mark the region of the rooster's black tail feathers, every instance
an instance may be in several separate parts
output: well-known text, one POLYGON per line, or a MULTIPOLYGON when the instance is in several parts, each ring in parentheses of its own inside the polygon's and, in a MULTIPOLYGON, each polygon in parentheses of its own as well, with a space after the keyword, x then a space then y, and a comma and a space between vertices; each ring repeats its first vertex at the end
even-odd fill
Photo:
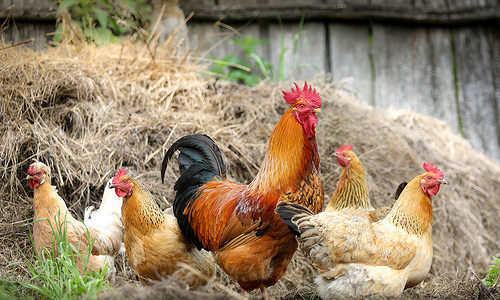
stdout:
POLYGON ((177 149, 180 153, 178 157, 179 168, 181 173, 175 184, 174 188, 176 194, 173 206, 173 211, 178 221, 180 228, 187 239, 194 243, 200 249, 202 245, 189 223, 188 216, 184 214, 185 209, 191 202, 195 200, 199 187, 212 180, 216 177, 225 177, 226 173, 226 167, 224 163, 219 149, 212 139, 206 135, 189 135, 183 137, 175 142, 168 150, 164 158, 161 169, 161 174, 162 182, 164 182, 165 172, 169 161, 177 149))

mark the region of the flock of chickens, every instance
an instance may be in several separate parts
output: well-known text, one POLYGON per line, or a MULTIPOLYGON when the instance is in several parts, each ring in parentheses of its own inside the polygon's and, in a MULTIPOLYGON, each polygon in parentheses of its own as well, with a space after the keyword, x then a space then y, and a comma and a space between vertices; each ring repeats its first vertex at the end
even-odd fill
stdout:
MULTIPOLYGON (((298 246, 317 270, 316 283, 319 295, 325 299, 372 295, 397 296, 406 288, 414 286, 423 280, 430 268, 432 259, 432 198, 446 182, 441 171, 431 163, 424 163, 425 172, 398 187, 392 208, 374 209, 370 203, 363 166, 350 145, 344 145, 333 154, 343 170, 334 194, 323 212, 324 194, 319 166, 320 162, 315 134, 321 103, 320 95, 306 83, 302 89, 298 86, 290 92, 283 91, 285 100, 290 106, 272 132, 261 168, 253 181, 246 185, 233 182, 226 178, 226 167, 217 145, 207 135, 189 135, 178 140, 168 150, 161 168, 162 182, 169 161, 175 152, 179 152, 178 160, 180 173, 174 187, 176 194, 172 210, 162 211, 146 187, 121 170, 107 183, 100 208, 94 212, 92 206, 86 209, 83 223, 74 218, 50 181, 50 168, 43 163, 35 162, 28 169, 28 180, 34 191, 34 222, 33 234, 35 250, 42 255, 46 251, 54 251, 53 225, 67 224, 67 238, 84 255, 88 245, 92 246, 88 267, 96 271, 108 266, 110 278, 114 277, 114 256, 121 251, 125 251, 133 268, 144 285, 170 277, 192 289, 207 284, 215 273, 215 262, 242 287, 242 294, 257 289, 261 290, 263 298, 267 298, 267 288, 275 284, 283 275, 298 246)), ((80 259, 78 263, 81 272, 86 272, 84 262, 80 259)))

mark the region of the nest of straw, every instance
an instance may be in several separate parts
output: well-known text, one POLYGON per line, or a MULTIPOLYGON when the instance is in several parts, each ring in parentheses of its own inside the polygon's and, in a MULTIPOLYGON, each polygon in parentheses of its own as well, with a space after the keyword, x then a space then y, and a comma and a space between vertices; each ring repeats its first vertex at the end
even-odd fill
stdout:
MULTIPOLYGON (((29 164, 38 159, 51 167, 55 185, 73 213, 81 219, 85 206, 99 204, 105 182, 120 168, 125 168, 148 187, 163 208, 169 207, 173 198, 173 185, 176 179, 175 170, 168 168, 165 184, 161 184, 159 176, 160 165, 166 150, 177 139, 187 134, 204 133, 212 137, 220 147, 228 167, 228 175, 236 181, 248 183, 258 171, 271 131, 288 105, 281 98, 281 89, 289 89, 290 84, 278 85, 265 82, 253 88, 219 81, 203 75, 202 65, 186 56, 180 57, 169 47, 158 48, 153 52, 146 46, 124 43, 105 47, 62 45, 37 53, 21 47, 0 50, 0 244, 0 268, 11 271, 11 276, 23 276, 25 271, 22 263, 13 268, 11 263, 29 258, 31 247, 28 222, 33 218, 32 192, 24 178, 29 164)), ((471 267, 477 270, 485 268, 493 255, 499 255, 500 225, 500 168, 497 163, 479 153, 441 121, 411 112, 380 110, 363 104, 333 83, 317 77, 311 83, 323 97, 323 106, 317 133, 326 198, 332 195, 340 171, 337 163, 329 159, 330 154, 345 142, 353 145, 367 171, 369 192, 374 206, 391 205, 393 193, 400 182, 408 181, 422 172, 423 161, 432 161, 440 167, 449 182, 434 199, 434 258, 430 276, 451 276, 471 267)), ((314 294, 313 278, 314 270, 298 251, 286 274, 270 292, 270 296, 291 298, 314 294)), ((217 278, 201 292, 215 296, 239 289, 220 271, 217 278)), ((126 259, 118 259, 118 276, 128 287, 123 290, 136 288, 135 277, 126 259)))

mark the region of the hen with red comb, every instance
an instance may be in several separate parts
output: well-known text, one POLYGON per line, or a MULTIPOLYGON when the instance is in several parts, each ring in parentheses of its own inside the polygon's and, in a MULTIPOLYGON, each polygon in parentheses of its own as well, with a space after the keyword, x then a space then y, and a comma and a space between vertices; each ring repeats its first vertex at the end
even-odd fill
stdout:
POLYGON ((431 162, 429 163, 424 163, 423 165, 424 169, 428 172, 431 172, 435 174, 440 178, 444 178, 444 176, 440 169, 431 162))

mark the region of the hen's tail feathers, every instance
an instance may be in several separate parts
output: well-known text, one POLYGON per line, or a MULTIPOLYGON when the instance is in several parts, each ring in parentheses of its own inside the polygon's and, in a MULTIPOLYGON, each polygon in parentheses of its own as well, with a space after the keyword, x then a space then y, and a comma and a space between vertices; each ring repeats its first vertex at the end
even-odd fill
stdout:
POLYGON ((404 189, 408 183, 406 182, 402 182, 398 187, 396 191, 394 197, 396 201, 399 197, 401 193, 404 189))
POLYGON ((175 184, 174 188, 176 194, 173 206, 173 212, 183 233, 187 239, 195 244, 199 250, 203 247, 193 230, 189 222, 188 216, 184 214, 186 208, 196 197, 199 187, 212 180, 216 177, 224 178, 226 174, 226 167, 224 163, 219 149, 212 139, 205 135, 188 135, 176 141, 168 150, 162 163, 161 174, 162 182, 164 182, 164 177, 168 162, 177 150, 180 152, 178 158, 179 168, 181 173, 175 184))
POLYGON ((297 204, 283 202, 279 202, 276 207, 275 212, 281 218, 284 223, 288 225, 292 232, 299 236, 309 227, 305 221, 314 214, 311 210, 301 205, 297 204))

